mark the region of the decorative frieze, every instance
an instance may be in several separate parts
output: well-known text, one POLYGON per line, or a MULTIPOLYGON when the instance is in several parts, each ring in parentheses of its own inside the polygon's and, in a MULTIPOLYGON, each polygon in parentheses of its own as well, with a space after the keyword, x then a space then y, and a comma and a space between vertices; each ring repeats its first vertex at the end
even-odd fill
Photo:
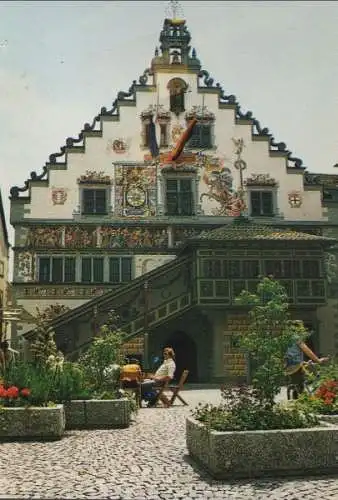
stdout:
MULTIPOLYGON (((47 226, 36 226, 30 227, 26 234, 23 233, 22 238, 17 246, 33 248, 37 250, 50 249, 68 249, 113 248, 152 248, 163 249, 168 247, 168 234, 167 227, 152 227, 100 226, 70 225, 68 226, 53 227, 47 226)), ((28 273, 28 254, 20 257, 21 261, 21 273, 28 273)))
POLYGON ((247 186, 275 186, 277 185, 277 181, 273 178, 271 178, 269 174, 253 174, 245 180, 244 183, 247 186))
POLYGON ((140 227, 134 228, 103 226, 100 229, 101 248, 166 248, 168 245, 168 236, 166 227, 162 229, 144 228, 140 227))
POLYGON ((25 245, 32 248, 61 248, 63 245, 63 227, 59 226, 33 226, 28 229, 25 245))
POLYGON ((15 296, 17 299, 28 298, 59 298, 82 299, 86 298, 91 299, 116 288, 111 286, 97 286, 93 287, 73 286, 45 286, 25 287, 15 286, 15 296))
POLYGON ((15 270, 16 274, 16 277, 24 282, 28 282, 33 281, 34 277, 34 262, 35 260, 33 254, 27 251, 25 252, 21 252, 17 254, 17 266, 15 270))
POLYGON ((205 122, 210 122, 215 120, 215 114, 209 110, 206 106, 205 106, 196 105, 192 107, 190 111, 186 113, 186 120, 189 121, 195 118, 200 122, 207 121, 205 122))
POLYGON ((89 248, 96 247, 98 242, 97 239, 97 228, 91 226, 87 227, 81 226, 67 226, 65 229, 65 248, 79 248, 77 249, 85 248, 89 248))
POLYGON ((113 182, 112 181, 109 175, 107 175, 102 171, 96 172, 98 171, 93 171, 87 170, 85 174, 80 176, 76 181, 80 184, 100 184, 109 185, 113 182))

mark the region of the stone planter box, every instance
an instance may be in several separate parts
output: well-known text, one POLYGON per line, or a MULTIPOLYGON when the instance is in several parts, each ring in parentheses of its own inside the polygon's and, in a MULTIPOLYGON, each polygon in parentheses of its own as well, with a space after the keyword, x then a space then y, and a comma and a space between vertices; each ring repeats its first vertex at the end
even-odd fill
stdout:
POLYGON ((5 407, 0 409, 0 440, 29 439, 54 440, 61 439, 64 433, 65 427, 65 415, 63 405, 57 405, 54 407, 23 407, 11 408, 5 407))
POLYGON ((334 425, 338 425, 338 414, 323 414, 319 415, 320 420, 334 425))
POLYGON ((245 478, 257 477, 330 474, 338 471, 338 425, 329 425, 324 422, 322 426, 305 429, 258 431, 228 432, 209 431, 199 422, 189 416, 186 421, 186 438, 187 446, 190 456, 200 464, 216 479, 245 478))
POLYGON ((130 426, 131 412, 130 401, 126 398, 120 398, 122 399, 108 400, 73 400, 65 405, 66 429, 97 429, 101 428, 105 429, 110 428, 121 428, 130 426))

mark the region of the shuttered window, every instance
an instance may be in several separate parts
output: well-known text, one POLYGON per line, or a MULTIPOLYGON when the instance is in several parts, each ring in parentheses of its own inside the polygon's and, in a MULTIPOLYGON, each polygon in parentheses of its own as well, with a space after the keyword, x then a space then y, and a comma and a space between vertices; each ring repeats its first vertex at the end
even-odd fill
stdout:
POLYGON ((38 276, 39 282, 44 283, 62 283, 66 282, 70 283, 75 282, 75 264, 76 260, 75 257, 70 257, 57 256, 53 257, 39 257, 38 262, 38 276))
POLYGON ((251 207, 251 216, 273 216, 274 214, 273 199, 273 195, 272 191, 253 191, 250 193, 251 207))
POLYGON ((82 214, 107 214, 107 193, 106 189, 83 189, 82 194, 82 214))
POLYGON ((128 257, 114 257, 109 259, 109 281, 112 283, 126 282, 132 280, 132 259, 128 257))
POLYGON ((188 147, 193 148, 202 148, 207 149, 212 147, 212 143, 211 124, 201 124, 197 123, 192 130, 192 134, 188 142, 188 147))
POLYGON ((85 282, 104 283, 104 257, 82 257, 82 264, 81 281, 85 282))
POLYGON ((192 179, 166 179, 166 215, 175 215, 188 216, 194 214, 193 205, 192 179))

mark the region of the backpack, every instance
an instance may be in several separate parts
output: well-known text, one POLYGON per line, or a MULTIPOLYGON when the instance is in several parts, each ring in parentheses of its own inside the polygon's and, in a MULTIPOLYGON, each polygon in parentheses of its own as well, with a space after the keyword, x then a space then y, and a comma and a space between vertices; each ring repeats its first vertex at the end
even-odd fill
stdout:
POLYGON ((139 365, 137 364, 128 364, 121 367, 120 375, 120 379, 121 381, 125 380, 132 381, 139 381, 141 377, 141 369, 139 365))

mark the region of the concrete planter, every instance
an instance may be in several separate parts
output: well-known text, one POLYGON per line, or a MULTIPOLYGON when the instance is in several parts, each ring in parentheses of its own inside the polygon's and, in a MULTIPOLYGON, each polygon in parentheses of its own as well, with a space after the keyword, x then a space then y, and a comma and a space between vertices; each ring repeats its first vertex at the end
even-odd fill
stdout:
POLYGON ((338 414, 320 414, 319 417, 320 420, 334 425, 338 425, 338 414))
POLYGON ((108 400, 75 400, 65 403, 66 429, 76 429, 121 428, 130 426, 131 412, 130 401, 126 398, 120 398, 122 399, 108 400))
POLYGON ((0 409, 0 440, 23 439, 31 439, 52 440, 61 439, 64 433, 65 427, 65 417, 63 405, 57 405, 54 407, 23 407, 11 408, 5 407, 0 409))
POLYGON ((313 475, 334 473, 338 471, 338 425, 329 425, 324 422, 322 426, 304 429, 257 431, 229 432, 208 431, 203 424, 188 416, 186 423, 186 436, 187 446, 190 456, 203 466, 215 479, 246 478, 272 476, 313 475))

